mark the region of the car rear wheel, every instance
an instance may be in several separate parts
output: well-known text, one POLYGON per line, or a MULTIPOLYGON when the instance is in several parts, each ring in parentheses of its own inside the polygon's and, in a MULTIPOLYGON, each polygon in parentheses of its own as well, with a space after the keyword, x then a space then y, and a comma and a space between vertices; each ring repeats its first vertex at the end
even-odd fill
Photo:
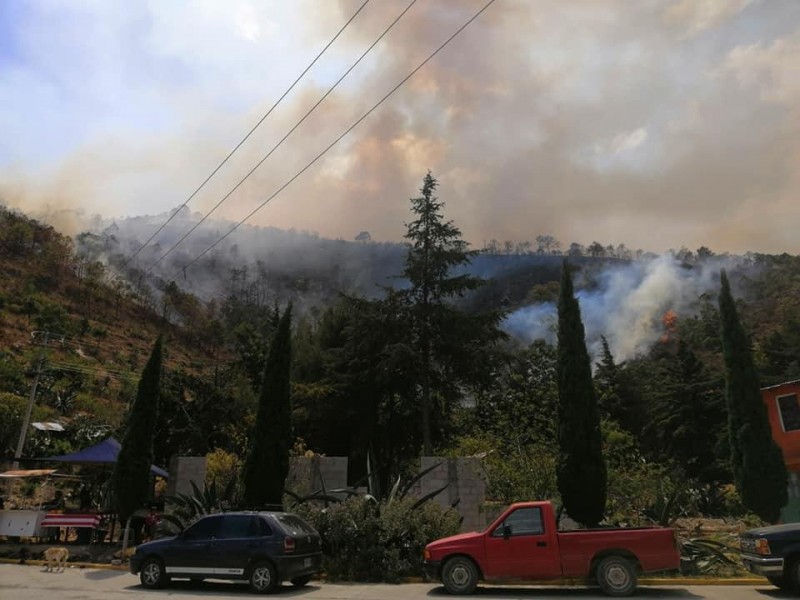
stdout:
POLYGON ((297 587, 302 587, 308 584, 312 578, 309 574, 304 576, 296 577, 290 580, 292 584, 297 587))
POLYGON ((474 592, 478 582, 478 572, 477 568, 472 560, 466 557, 459 557, 449 558, 445 563, 442 570, 442 582, 447 591, 452 594, 470 594, 474 592))
POLYGON ((608 556, 601 561, 598 565, 596 575, 599 586, 604 593, 610 596, 627 596, 633 593, 637 586, 637 574, 634 565, 626 558, 619 556, 608 556))
POLYGON ((258 593, 269 593, 275 590, 278 582, 275 570, 271 563, 267 562, 259 562, 254 565, 250 573, 249 582, 251 591, 258 593))
POLYGON ((157 589, 165 587, 169 582, 169 577, 166 573, 164 566, 161 560, 157 558, 147 558, 143 563, 140 570, 140 581, 142 586, 149 589, 157 589))

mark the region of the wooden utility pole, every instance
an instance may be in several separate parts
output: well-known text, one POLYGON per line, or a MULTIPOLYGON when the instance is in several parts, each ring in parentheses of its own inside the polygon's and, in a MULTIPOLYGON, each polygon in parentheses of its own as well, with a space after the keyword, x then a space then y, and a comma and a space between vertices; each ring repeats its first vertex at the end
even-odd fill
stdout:
POLYGON ((43 333, 44 337, 41 342, 34 341, 34 344, 42 346, 38 357, 34 380, 25 414, 24 416, 12 465, 12 470, 17 470, 19 467, 19 458, 21 457, 26 438, 34 404, 35 404, 36 394, 41 374, 42 374, 45 360, 45 350, 48 344, 50 332, 32 332, 32 336, 35 340, 37 333, 43 333))

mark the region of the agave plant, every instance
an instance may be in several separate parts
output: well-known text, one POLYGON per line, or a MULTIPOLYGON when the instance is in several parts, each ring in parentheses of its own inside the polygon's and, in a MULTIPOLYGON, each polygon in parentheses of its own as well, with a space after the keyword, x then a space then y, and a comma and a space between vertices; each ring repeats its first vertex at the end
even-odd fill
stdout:
MULTIPOLYGON (((371 484, 367 493, 360 491, 359 485, 364 482, 370 483, 374 478, 373 473, 369 473, 352 487, 327 490, 324 479, 320 476, 321 488, 306 495, 300 495, 285 489, 285 493, 294 499, 297 504, 301 504, 311 501, 322 501, 326 507, 330 503, 339 503, 346 497, 361 496, 365 500, 380 507, 381 503, 377 496, 372 491, 371 484)), ((439 462, 423 470, 404 483, 399 475, 386 499, 386 504, 390 505, 394 502, 406 498, 413 486, 425 476, 443 463, 439 462)), ((442 493, 450 484, 445 485, 432 491, 420 498, 410 507, 412 511, 442 493)), ((458 498, 453 505, 459 504, 458 498)))
POLYGON ((218 492, 216 481, 212 480, 210 484, 205 484, 202 490, 192 481, 192 494, 179 493, 173 496, 168 496, 165 500, 171 511, 161 515, 161 532, 166 533, 173 533, 173 529, 180 532, 202 515, 217 513, 223 511, 224 499, 230 497, 235 481, 232 481, 221 496, 218 492))
POLYGON ((705 574, 714 572, 723 567, 736 567, 739 563, 728 555, 739 553, 738 549, 714 540, 703 538, 695 538, 681 541, 681 571, 687 574, 705 574))

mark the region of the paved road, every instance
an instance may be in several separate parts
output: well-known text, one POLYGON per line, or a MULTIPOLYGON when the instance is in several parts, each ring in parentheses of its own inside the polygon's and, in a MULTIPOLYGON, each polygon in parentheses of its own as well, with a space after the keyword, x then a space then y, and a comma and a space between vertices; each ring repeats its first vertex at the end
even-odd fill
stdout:
MULTIPOLYGON (((197 598, 226 600, 254 598, 244 585, 225 582, 206 582, 199 584, 177 581, 167 589, 152 591, 142 589, 138 584, 138 578, 122 571, 71 568, 62 573, 46 573, 41 566, 26 566, 0 564, 0 600, 168 600, 186 598, 197 598)), ((441 586, 431 584, 375 585, 360 584, 344 585, 313 582, 301 590, 286 584, 273 599, 286 598, 300 600, 444 600, 450 597, 441 586)), ((775 600, 786 597, 773 588, 766 586, 701 586, 641 588, 635 597, 642 600, 775 600)), ((607 599, 596 590, 581 588, 547 587, 505 587, 481 586, 473 598, 477 600, 551 600, 582 600, 607 599)))

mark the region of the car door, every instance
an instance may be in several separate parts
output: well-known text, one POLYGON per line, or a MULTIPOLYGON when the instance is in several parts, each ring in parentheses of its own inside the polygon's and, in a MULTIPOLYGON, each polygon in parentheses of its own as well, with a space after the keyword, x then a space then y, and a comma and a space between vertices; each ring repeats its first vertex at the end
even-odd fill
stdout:
POLYGON ((235 578, 239 576, 244 577, 246 567, 251 556, 264 554, 260 551, 265 547, 271 533, 268 525, 255 515, 241 515, 231 514, 224 516, 215 545, 218 562, 214 566, 216 575, 235 578))
POLYGON ((186 529, 178 536, 165 554, 165 567, 167 574, 175 576, 212 576, 215 561, 212 547, 216 540, 222 517, 216 515, 203 518, 186 529))
POLYGON ((557 545, 554 541, 555 533, 546 531, 541 507, 521 507, 511 513, 486 536, 486 577, 517 577, 546 579, 559 576, 561 572, 557 545))

